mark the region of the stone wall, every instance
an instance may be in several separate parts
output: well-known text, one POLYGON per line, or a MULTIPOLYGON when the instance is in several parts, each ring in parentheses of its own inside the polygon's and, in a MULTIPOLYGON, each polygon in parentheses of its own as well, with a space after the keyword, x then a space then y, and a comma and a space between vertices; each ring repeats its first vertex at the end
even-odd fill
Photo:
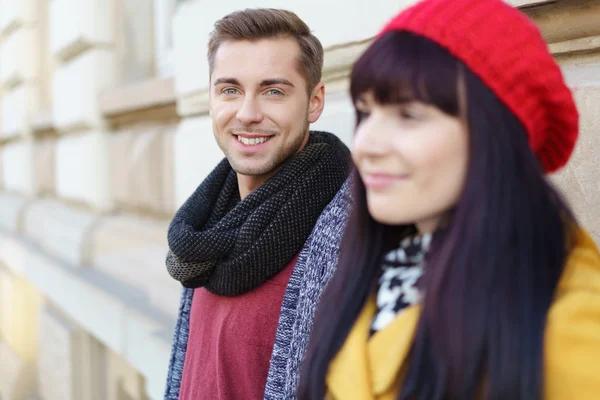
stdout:
MULTIPOLYGON (((165 271, 166 233, 170 217, 222 157, 212 135, 208 109, 208 70, 205 57, 207 36, 215 20, 229 12, 247 6, 244 0, 213 2, 163 0, 0 0, 0 394, 4 400, 21 400, 35 390, 46 399, 109 400, 162 399, 180 287, 165 271), (26 290, 30 297, 15 295, 26 290)), ((569 166, 552 178, 565 194, 582 223, 600 244, 600 113, 600 3, 589 0, 511 0, 537 22, 575 92, 581 116, 581 138, 569 166)), ((349 0, 343 1, 289 0, 284 5, 304 18, 325 45, 326 108, 313 128, 333 131, 351 146, 354 117, 347 90, 350 66, 389 17, 415 0, 349 0)), ((260 0, 256 6, 281 7, 279 0, 260 0)))

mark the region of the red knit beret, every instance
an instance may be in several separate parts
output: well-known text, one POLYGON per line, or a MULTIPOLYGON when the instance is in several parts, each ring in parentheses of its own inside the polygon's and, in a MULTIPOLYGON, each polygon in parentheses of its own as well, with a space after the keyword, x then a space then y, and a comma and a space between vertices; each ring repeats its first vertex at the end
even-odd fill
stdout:
POLYGON ((427 38, 447 49, 470 68, 506 105, 519 119, 526 128, 531 148, 541 162, 546 172, 552 172, 564 166, 572 153, 578 134, 579 115, 571 92, 566 85, 560 69, 554 60, 538 28, 522 12, 500 0, 424 0, 399 14, 386 25, 379 36, 390 31, 409 31, 427 38))

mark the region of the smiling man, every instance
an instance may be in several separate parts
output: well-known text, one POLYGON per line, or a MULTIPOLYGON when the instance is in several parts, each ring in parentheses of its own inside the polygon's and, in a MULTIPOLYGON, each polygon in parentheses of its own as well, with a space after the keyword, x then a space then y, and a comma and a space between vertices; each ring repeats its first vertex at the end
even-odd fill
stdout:
POLYGON ((349 204, 347 176, 350 164, 350 151, 334 134, 309 130, 310 124, 318 120, 323 110, 325 90, 321 79, 323 47, 304 22, 291 12, 277 9, 249 9, 232 13, 217 22, 209 40, 208 58, 210 74, 210 110, 215 138, 225 157, 177 212, 169 228, 167 266, 170 275, 184 286, 165 395, 167 400, 293 398, 318 299, 336 264, 338 248, 349 204))

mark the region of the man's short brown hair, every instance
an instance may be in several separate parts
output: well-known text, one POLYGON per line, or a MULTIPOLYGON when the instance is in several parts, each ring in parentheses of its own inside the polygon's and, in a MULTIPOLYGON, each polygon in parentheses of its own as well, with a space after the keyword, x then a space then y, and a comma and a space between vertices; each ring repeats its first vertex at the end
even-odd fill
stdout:
POLYGON ((323 48, 321 43, 311 32, 306 23, 293 12, 280 9, 261 8, 257 9, 247 9, 234 12, 217 21, 209 38, 208 53, 209 68, 211 75, 214 67, 216 53, 219 47, 223 42, 230 41, 246 40, 253 41, 264 39, 283 37, 290 37, 296 40, 300 49, 300 56, 298 62, 299 72, 305 78, 309 92, 321 81, 321 77, 323 65, 323 48))

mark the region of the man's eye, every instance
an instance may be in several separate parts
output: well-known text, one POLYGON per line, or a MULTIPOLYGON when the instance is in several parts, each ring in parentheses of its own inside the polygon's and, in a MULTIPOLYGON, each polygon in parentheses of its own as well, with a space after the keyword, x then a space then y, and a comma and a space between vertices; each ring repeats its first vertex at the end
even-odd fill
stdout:
POLYGON ((281 90, 275 89, 269 89, 267 92, 267 94, 274 96, 283 96, 283 92, 281 90))
POLYGON ((237 89, 231 88, 225 88, 222 93, 228 95, 234 95, 238 93, 237 89))

